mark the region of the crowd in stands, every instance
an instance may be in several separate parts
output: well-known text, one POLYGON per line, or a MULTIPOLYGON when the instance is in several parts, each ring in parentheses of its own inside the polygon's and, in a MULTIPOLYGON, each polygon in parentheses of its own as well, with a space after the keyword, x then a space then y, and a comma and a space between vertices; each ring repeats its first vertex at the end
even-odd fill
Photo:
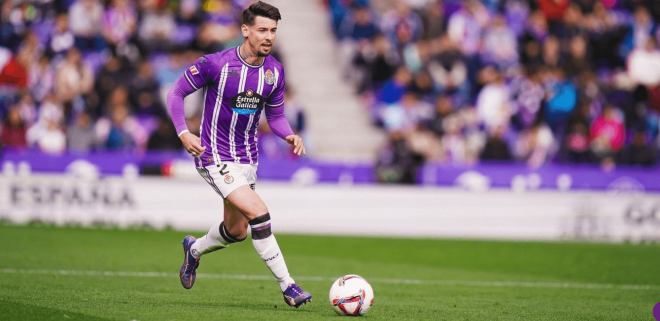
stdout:
POLYGON ((606 170, 618 165, 653 166, 658 162, 658 119, 660 108, 660 1, 650 0, 328 0, 332 26, 337 38, 344 76, 354 82, 356 90, 372 116, 373 123, 388 133, 390 143, 379 154, 377 174, 382 181, 414 181, 416 168, 426 161, 457 165, 472 164, 481 161, 520 161, 534 168, 549 162, 600 164, 606 170))
MULTIPOLYGON (((38 149, 46 153, 84 152, 104 150, 134 152, 149 150, 163 150, 182 151, 182 146, 164 105, 167 92, 184 71, 200 56, 239 45, 243 40, 240 30, 242 10, 253 2, 245 0, 2 0, 0 16, 0 121, 2 125, 0 140, 2 146, 22 149, 38 149)), ((201 90, 186 98, 186 114, 190 131, 198 134, 201 117, 201 90)), ((292 118, 293 127, 302 130, 292 118)))

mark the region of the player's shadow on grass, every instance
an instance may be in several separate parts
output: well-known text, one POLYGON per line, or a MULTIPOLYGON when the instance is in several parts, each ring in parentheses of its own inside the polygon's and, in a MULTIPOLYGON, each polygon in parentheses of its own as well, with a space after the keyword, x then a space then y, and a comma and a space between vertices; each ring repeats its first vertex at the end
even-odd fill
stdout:
POLYGON ((181 303, 175 303, 170 305, 180 305, 186 308, 210 308, 215 310, 223 308, 232 308, 242 310, 249 310, 272 313, 288 312, 305 313, 319 313, 319 311, 311 310, 314 308, 303 306, 297 309, 289 306, 284 302, 275 304, 271 303, 226 303, 222 302, 214 303, 196 303, 192 305, 188 302, 183 302, 181 303))

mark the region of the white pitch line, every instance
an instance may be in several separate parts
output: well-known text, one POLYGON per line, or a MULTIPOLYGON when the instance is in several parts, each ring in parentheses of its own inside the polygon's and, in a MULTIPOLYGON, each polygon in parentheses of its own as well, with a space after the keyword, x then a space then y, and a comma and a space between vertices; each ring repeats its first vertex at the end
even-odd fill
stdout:
MULTIPOLYGON (((660 286, 652 285, 599 284, 591 283, 549 282, 493 281, 437 280, 394 279, 370 278, 371 283, 403 284, 426 285, 450 285, 484 287, 516 287, 539 288, 564 288, 587 289, 609 289, 632 290, 660 290, 660 286)), ((64 270, 26 269, 16 269, 7 268, 0 269, 0 273, 15 274, 69 275, 76 276, 103 276, 126 277, 151 277, 174 278, 178 277, 177 273, 151 272, 111 271, 86 271, 64 270)), ((273 280, 273 276, 267 275, 214 274, 208 273, 198 273, 197 278, 244 280, 273 280)), ((316 281, 331 282, 336 280, 336 277, 307 276, 298 276, 295 280, 304 281, 316 281)))

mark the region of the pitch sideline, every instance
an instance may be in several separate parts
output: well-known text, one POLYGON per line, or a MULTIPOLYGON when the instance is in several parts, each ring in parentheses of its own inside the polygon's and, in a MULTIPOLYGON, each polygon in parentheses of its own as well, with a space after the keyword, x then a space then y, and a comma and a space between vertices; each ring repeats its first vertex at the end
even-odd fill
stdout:
MULTIPOLYGON (((370 283, 405 284, 428 285, 449 285, 484 287, 517 287, 540 288, 563 288, 586 289, 610 289, 633 290, 659 290, 660 286, 648 285, 631 285, 559 282, 531 282, 509 281, 473 281, 451 280, 432 280, 398 279, 369 278, 370 283)), ((151 272, 111 271, 86 271, 64 270, 26 269, 17 269, 6 268, 0 269, 0 273, 11 274, 30 274, 53 275, 126 277, 152 277, 175 278, 179 276, 175 273, 151 272)), ((272 280, 273 276, 267 275, 216 274, 204 273, 198 273, 197 278, 221 279, 272 280)), ((304 281, 335 281, 338 277, 304 276, 297 276, 295 280, 304 281)))

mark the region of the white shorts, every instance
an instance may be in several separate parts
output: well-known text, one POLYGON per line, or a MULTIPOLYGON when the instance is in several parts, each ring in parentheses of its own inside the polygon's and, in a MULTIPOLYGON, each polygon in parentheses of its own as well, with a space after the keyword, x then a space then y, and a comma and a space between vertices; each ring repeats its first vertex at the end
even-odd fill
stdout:
POLYGON ((257 164, 241 164, 229 162, 223 162, 218 165, 212 165, 204 167, 198 167, 197 171, 205 180, 221 197, 225 198, 236 189, 244 185, 248 185, 254 191, 257 178, 256 172, 257 168, 257 164))

